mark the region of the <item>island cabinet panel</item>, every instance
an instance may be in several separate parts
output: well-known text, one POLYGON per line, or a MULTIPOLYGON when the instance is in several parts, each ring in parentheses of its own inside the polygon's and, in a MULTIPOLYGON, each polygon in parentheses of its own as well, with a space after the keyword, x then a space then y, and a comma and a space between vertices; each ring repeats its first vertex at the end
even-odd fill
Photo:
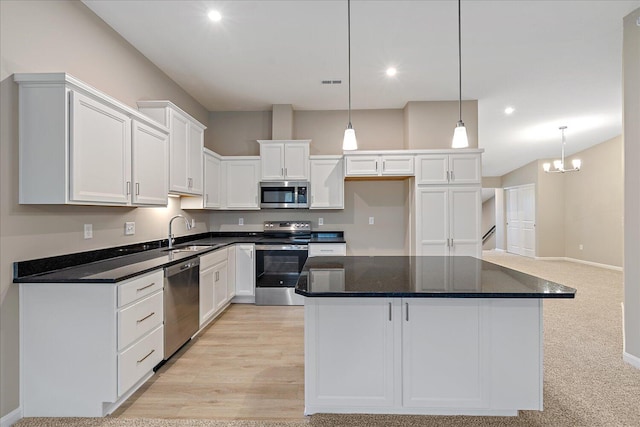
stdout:
POLYGON ((358 407, 392 407, 399 395, 396 383, 396 352, 400 338, 399 323, 393 323, 393 310, 399 318, 398 305, 394 308, 391 299, 372 299, 355 301, 351 299, 333 298, 320 301, 306 299, 310 304, 305 306, 305 325, 314 325, 305 335, 305 353, 311 358, 310 365, 314 368, 305 370, 305 391, 307 398, 307 406, 358 407))
POLYGON ((306 297, 305 302, 305 413, 372 413, 442 415, 517 415, 517 411, 525 409, 542 410, 542 306, 540 299, 463 298, 306 297))
POLYGON ((404 299, 403 304, 403 349, 403 405, 411 407, 455 407, 482 408, 487 406, 488 394, 488 382, 486 376, 489 365, 487 331, 484 319, 487 309, 478 300, 470 299, 449 300, 445 302, 432 299, 404 299))

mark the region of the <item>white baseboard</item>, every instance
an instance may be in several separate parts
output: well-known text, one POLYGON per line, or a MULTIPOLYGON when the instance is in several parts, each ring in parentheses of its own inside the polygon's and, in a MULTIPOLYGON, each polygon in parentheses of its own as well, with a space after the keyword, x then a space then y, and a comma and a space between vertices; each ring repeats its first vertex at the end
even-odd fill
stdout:
POLYGON ((0 419, 0 427, 9 427, 11 426, 23 418, 22 409, 23 408, 19 407, 7 414, 1 418, 0 419))
POLYGON ((623 360, 627 363, 638 369, 640 369, 640 358, 630 354, 625 351, 623 351, 623 360))
POLYGON ((616 266, 605 264, 588 261, 567 257, 535 257, 536 260, 551 261, 555 261, 559 260, 583 264, 597 267, 621 272, 623 271, 623 267, 616 266))

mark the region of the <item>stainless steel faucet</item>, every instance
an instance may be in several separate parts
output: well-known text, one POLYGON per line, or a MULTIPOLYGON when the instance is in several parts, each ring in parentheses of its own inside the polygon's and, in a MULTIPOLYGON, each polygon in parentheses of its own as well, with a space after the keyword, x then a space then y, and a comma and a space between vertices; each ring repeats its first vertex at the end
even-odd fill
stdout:
POLYGON ((172 222, 177 218, 181 218, 185 221, 186 229, 189 230, 191 229, 191 225, 189 221, 182 215, 175 215, 170 219, 169 224, 169 229, 168 234, 169 232, 168 241, 168 248, 171 249, 173 248, 173 244, 174 238, 172 231, 172 222))

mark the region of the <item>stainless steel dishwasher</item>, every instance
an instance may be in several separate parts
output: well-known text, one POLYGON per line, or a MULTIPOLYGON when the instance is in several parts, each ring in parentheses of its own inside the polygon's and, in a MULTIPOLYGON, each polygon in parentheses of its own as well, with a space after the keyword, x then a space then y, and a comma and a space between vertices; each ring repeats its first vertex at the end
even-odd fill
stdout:
POLYGON ((168 359, 194 335, 199 330, 199 258, 164 268, 164 360, 168 359))

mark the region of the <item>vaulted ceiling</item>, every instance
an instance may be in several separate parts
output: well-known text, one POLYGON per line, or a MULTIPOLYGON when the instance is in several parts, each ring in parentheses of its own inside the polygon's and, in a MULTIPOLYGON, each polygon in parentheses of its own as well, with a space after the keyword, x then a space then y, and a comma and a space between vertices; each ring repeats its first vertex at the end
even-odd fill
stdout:
MULTIPOLYGON (((538 158, 558 157, 560 149, 560 125, 568 126, 566 134, 568 155, 622 134, 622 18, 640 5, 640 0, 626 1, 462 0, 462 99, 478 99, 479 143, 484 150, 483 176, 499 176, 538 158), (510 116, 503 111, 509 106, 515 109, 510 116)), ((240 111, 269 110, 273 104, 292 104, 296 110, 347 109, 347 0, 120 1, 106 0, 83 0, 86 5, 210 111, 240 111), (220 11, 222 20, 214 23, 206 16, 210 10, 220 11), (342 80, 343 84, 323 85, 321 80, 342 80)), ((357 109, 402 108, 410 100, 458 100, 457 4, 456 0, 353 0, 351 6, 352 108, 357 109), (384 71, 393 65, 398 73, 390 79, 384 71)))

